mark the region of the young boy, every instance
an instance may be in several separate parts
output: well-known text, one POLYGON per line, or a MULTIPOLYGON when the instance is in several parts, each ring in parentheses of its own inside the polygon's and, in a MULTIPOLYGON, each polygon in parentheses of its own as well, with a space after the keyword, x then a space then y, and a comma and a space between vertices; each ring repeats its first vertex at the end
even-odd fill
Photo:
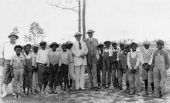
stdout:
POLYGON ((141 49, 142 59, 142 68, 143 66, 142 72, 142 76, 145 86, 145 95, 148 95, 148 85, 151 85, 152 90, 152 94, 154 93, 154 89, 153 76, 153 66, 151 66, 152 64, 153 59, 152 61, 153 57, 153 49, 150 48, 150 44, 149 41, 145 41, 143 44, 144 48, 141 49))
POLYGON ((98 52, 99 58, 97 62, 97 78, 98 86, 101 87, 102 86, 101 82, 101 78, 102 66, 103 57, 104 45, 102 44, 100 44, 96 47, 98 48, 98 52))
POLYGON ((165 91, 166 81, 167 73, 166 75, 166 70, 169 69, 170 65, 169 54, 168 56, 168 51, 163 48, 164 46, 164 41, 160 40, 158 40, 157 43, 157 50, 154 52, 153 57, 153 62, 154 66, 153 70, 154 78, 154 84, 155 88, 154 93, 155 91, 155 97, 162 97, 166 96, 165 93, 166 95, 165 91))
POLYGON ((111 66, 112 70, 111 75, 112 76, 108 75, 109 79, 109 86, 111 83, 111 76, 112 78, 113 87, 116 89, 118 88, 118 80, 117 76, 118 68, 118 55, 119 51, 117 47, 117 43, 116 42, 112 42, 112 47, 113 47, 112 51, 111 62, 111 66))
POLYGON ((66 43, 67 47, 70 57, 69 71, 69 85, 70 89, 75 89, 75 75, 74 62, 72 50, 73 43, 69 41, 67 42, 66 43))
POLYGON ((137 43, 133 42, 131 44, 131 52, 128 53, 127 58, 127 64, 129 69, 128 71, 128 75, 130 87, 130 95, 134 95, 138 92, 139 88, 139 60, 140 62, 139 56, 136 50, 138 46, 137 43))
POLYGON ((124 43, 120 43, 120 50, 118 56, 119 60, 118 61, 118 66, 117 73, 118 85, 117 85, 119 90, 122 90, 122 81, 123 73, 125 73, 125 70, 127 66, 127 55, 124 53, 125 49, 124 51, 125 47, 125 44, 124 43))
POLYGON ((32 87, 33 93, 38 93, 38 72, 37 74, 38 68, 36 62, 37 54, 38 50, 38 46, 33 46, 33 52, 31 53, 32 61, 33 74, 32 83, 32 87))
POLYGON ((48 52, 49 52, 46 48, 46 42, 40 42, 40 47, 42 48, 38 51, 37 56, 36 63, 37 61, 38 71, 38 79, 39 87, 41 94, 44 94, 46 89, 46 87, 48 83, 48 75, 49 77, 47 65, 48 61, 48 52))
POLYGON ((61 57, 60 52, 56 50, 59 46, 60 45, 55 42, 53 42, 50 46, 51 49, 53 49, 49 52, 48 57, 48 62, 47 66, 49 67, 49 74, 50 72, 49 76, 49 80, 50 94, 57 93, 56 90, 56 89, 58 82, 58 76, 59 78, 58 74, 59 76, 58 70, 59 72, 59 67, 61 64, 61 57))
POLYGON ((66 44, 63 44, 62 47, 63 51, 62 49, 61 56, 61 61, 60 76, 60 81, 61 87, 65 92, 67 90, 68 86, 68 75, 69 67, 70 59, 70 55, 68 51, 67 52, 67 48, 66 44), (64 86, 63 88, 63 84, 64 82, 64 86))
POLYGON ((109 78, 107 81, 106 78, 107 72, 109 76, 109 73, 111 73, 111 60, 110 59, 111 55, 111 51, 110 46, 111 42, 109 41, 105 41, 104 43, 106 48, 105 49, 103 53, 103 61, 102 65, 103 63, 102 74, 102 87, 103 89, 108 88, 106 87, 110 85, 109 82, 109 78))
POLYGON ((14 98, 20 98, 20 95, 22 90, 21 88, 23 79, 23 75, 25 64, 25 59, 23 55, 21 54, 22 50, 22 46, 18 45, 17 44, 14 48, 14 49, 16 53, 16 54, 12 59, 10 63, 11 69, 13 69, 14 78, 13 79, 12 85, 13 89, 13 94, 14 92, 15 96, 14 98))
POLYGON ((24 85, 23 83, 24 89, 24 93, 25 91, 27 95, 29 95, 32 84, 32 75, 33 71, 32 64, 32 59, 30 51, 31 47, 31 44, 26 44, 24 47, 24 51, 23 55, 25 56, 25 62, 26 64, 24 72, 24 85))

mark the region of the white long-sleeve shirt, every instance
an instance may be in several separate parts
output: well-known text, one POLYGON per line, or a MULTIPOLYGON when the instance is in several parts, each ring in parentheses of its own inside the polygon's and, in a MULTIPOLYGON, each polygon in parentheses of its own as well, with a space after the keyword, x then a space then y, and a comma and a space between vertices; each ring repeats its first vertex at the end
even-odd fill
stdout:
POLYGON ((47 64, 48 62, 48 56, 49 50, 45 49, 45 50, 40 49, 37 54, 37 57, 36 62, 38 63, 47 64))
POLYGON ((1 46, 0 58, 3 58, 7 60, 11 60, 12 58, 13 57, 14 57, 16 53, 15 54, 14 48, 16 45, 17 44, 12 44, 9 42, 1 46))
POLYGON ((140 63, 140 59, 138 54, 137 51, 133 52, 132 51, 128 53, 127 58, 127 64, 129 69, 133 69, 132 68, 130 61, 130 58, 137 58, 137 61, 135 67, 134 65, 134 69, 137 69, 138 68, 140 63))

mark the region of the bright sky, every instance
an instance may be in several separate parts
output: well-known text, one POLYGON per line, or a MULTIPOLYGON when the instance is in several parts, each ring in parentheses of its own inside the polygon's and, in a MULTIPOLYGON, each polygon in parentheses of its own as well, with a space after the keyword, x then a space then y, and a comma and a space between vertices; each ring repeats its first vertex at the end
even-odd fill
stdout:
MULTIPOLYGON (((111 40, 115 40, 131 38, 139 41, 146 40, 151 40, 161 38, 159 39, 169 40, 170 36, 170 0, 87 0, 87 29, 93 29, 96 31, 94 36, 100 40, 98 41, 111 40)), ((49 0, 0 0, 0 37, 1 35, 0 41, 8 41, 8 37, 7 37, 12 30, 14 26, 18 26, 20 39, 19 42, 23 42, 23 35, 28 33, 29 25, 34 21, 39 23, 42 28, 44 28, 46 36, 46 41, 51 42, 55 41, 62 42, 68 40, 74 40, 73 34, 77 31, 77 26, 78 22, 77 15, 71 11, 63 10, 53 7, 48 4, 49 0)))

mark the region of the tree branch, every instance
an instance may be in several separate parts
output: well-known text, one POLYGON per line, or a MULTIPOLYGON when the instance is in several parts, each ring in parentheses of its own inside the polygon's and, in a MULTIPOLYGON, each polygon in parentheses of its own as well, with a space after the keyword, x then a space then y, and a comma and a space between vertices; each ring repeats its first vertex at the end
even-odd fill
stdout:
POLYGON ((78 14, 78 10, 74 9, 76 6, 72 7, 73 8, 62 7, 58 5, 51 4, 49 3, 51 6, 54 6, 61 9, 66 10, 70 10, 78 14))

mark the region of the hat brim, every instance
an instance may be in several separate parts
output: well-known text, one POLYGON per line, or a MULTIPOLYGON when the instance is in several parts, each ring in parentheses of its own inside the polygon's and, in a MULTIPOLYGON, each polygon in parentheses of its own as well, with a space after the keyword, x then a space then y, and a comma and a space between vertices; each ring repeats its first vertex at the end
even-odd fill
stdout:
POLYGON ((91 32, 87 32, 87 34, 96 32, 94 31, 89 31, 91 32))
POLYGON ((82 36, 82 34, 77 34, 75 35, 73 36, 75 37, 82 36))
POLYGON ((59 44, 51 44, 50 47, 51 48, 54 46, 56 46, 57 49, 59 46, 59 44))
POLYGON ((13 34, 9 35, 8 38, 9 38, 13 36, 16 37, 17 40, 19 37, 17 35, 13 34))

